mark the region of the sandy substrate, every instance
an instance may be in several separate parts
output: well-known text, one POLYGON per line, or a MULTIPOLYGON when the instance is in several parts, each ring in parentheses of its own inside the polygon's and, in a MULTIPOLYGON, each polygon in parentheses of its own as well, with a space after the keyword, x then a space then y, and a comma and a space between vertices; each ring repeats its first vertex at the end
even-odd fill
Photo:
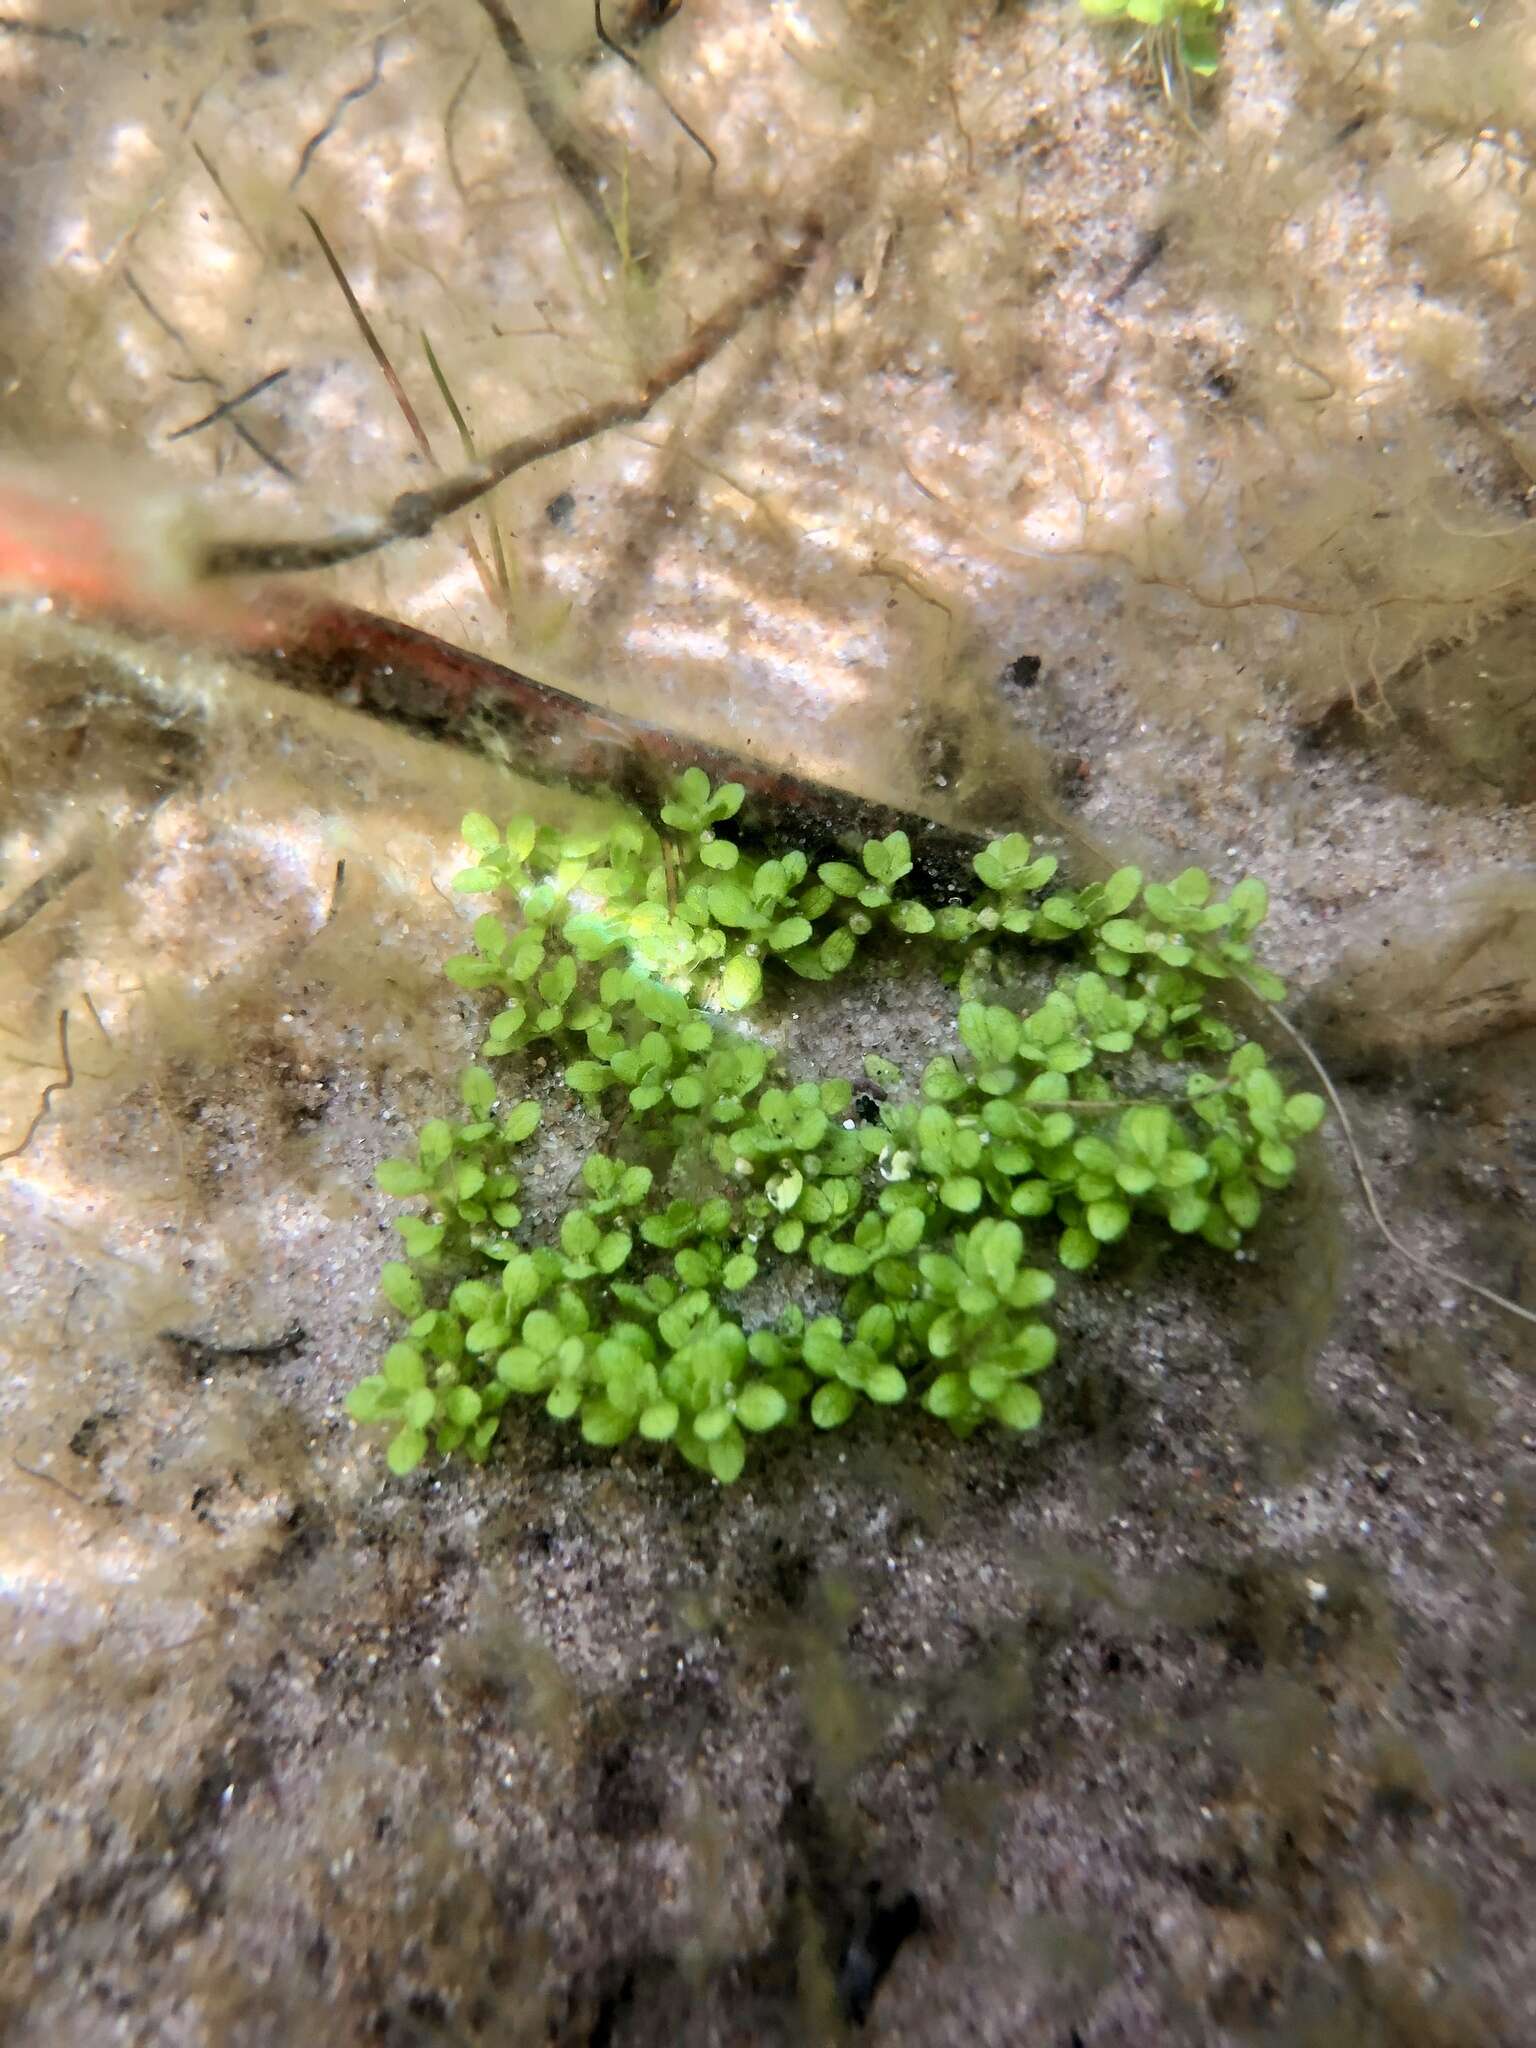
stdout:
MULTIPOLYGON (((573 816, 579 803, 494 759, 303 698, 199 646, 79 622, 25 601, 1 617, 0 1150, 28 1125, 67 1009, 75 1080, 1 1179, 0 2036, 30 2043, 787 2044, 861 2037, 891 2047, 1288 2043, 1520 2048, 1536 2035, 1531 1839, 1536 1350, 1528 1327, 1390 1253, 1368 1224, 1336 1129, 1244 1263, 1193 1255, 1127 1262, 1065 1291, 1040 1434, 960 1445, 905 1416, 771 1448, 733 1489, 519 1419, 490 1468, 392 1479, 340 1403, 391 1335, 375 1279, 391 1235, 371 1169, 444 1102, 477 1040, 474 1004, 439 976, 465 918, 447 890, 464 810, 573 816)), ((481 448, 620 388, 813 219, 817 250, 801 282, 647 423, 521 475, 496 495, 516 598, 498 602, 484 514, 339 573, 336 591, 650 717, 983 831, 1063 818, 1123 859, 1266 876, 1276 901, 1267 951, 1336 1070, 1380 1197, 1408 1247, 1532 1305, 1533 1040, 1531 220, 1518 123, 1536 95, 1528 18, 1243 9, 1193 130, 1066 9, 697 2, 635 50, 720 157, 716 176, 642 83, 557 6, 520 12, 545 82, 509 70, 490 7, 274 12, 22 9, 0 43, 8 131, 0 436, 145 535, 174 500, 185 535, 326 532, 428 476, 296 209, 315 211, 411 388, 445 469, 459 450, 419 349, 426 327, 481 448), (288 375, 239 416, 291 479, 221 426, 167 436, 275 368, 288 375)), ((887 973, 785 1021, 795 1057, 823 1074, 945 1043, 945 992, 887 973)), ((534 1071, 547 1111, 526 1205, 536 1231, 589 1139, 573 1098, 534 1071)))

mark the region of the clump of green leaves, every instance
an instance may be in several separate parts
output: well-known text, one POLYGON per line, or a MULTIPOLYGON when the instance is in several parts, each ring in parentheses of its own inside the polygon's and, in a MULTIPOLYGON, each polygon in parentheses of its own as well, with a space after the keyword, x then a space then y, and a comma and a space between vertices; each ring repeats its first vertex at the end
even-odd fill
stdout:
POLYGON ((431 1120, 408 1156, 377 1169, 383 1191, 424 1208, 396 1219, 405 1258, 385 1265, 382 1290, 406 1331, 347 1401, 356 1420, 390 1426, 389 1464, 404 1474, 433 1448, 484 1460, 513 1401, 534 1402, 595 1445, 666 1444, 725 1484, 740 1476, 752 1438, 801 1422, 832 1431, 872 1406, 914 1403, 962 1437, 986 1423, 1027 1432, 1042 1418, 1036 1381, 1057 1351, 1047 1312, 1061 1272, 1084 1274, 1134 1232, 1164 1232, 1234 1252, 1296 1169, 1296 1143, 1322 1120, 1323 1101, 1288 1089, 1218 1007, 1219 986, 1235 977, 1272 1001, 1285 993, 1249 945, 1268 905, 1262 883, 1242 880, 1223 898, 1196 868, 1160 885, 1130 866, 1081 891, 1059 886, 1056 859, 1012 833, 977 854, 973 895, 936 906, 911 889, 912 848, 901 831, 864 844, 856 862, 756 850, 727 831, 744 792, 689 769, 653 822, 624 814, 606 832, 574 834, 471 814, 462 827, 474 860, 454 887, 495 901, 473 924, 474 951, 447 962, 450 980, 489 999, 482 1060, 460 1078, 464 1121, 431 1120), (831 980, 874 944, 926 948, 959 993, 954 1040, 910 1080, 878 1055, 866 1059, 860 1118, 850 1077, 796 1078, 751 1030, 751 1013, 790 978, 831 980), (566 1087, 599 1138, 558 1221, 539 1243, 523 1233, 516 1154, 534 1137, 540 1112, 504 1081, 533 1045, 560 1061, 566 1087), (762 1309, 773 1290, 837 1312, 762 1309))

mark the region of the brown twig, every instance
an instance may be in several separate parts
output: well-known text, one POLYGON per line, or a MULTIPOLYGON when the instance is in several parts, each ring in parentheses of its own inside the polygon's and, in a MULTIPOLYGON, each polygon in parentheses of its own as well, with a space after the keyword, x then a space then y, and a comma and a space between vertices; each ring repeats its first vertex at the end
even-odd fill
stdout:
POLYGON ((161 1340, 197 1356, 259 1359, 279 1359, 296 1350, 309 1340, 303 1326, 292 1324, 275 1338, 226 1341, 193 1333, 165 1329, 158 1333, 161 1340))
MULTIPOLYGON (((407 625, 339 603, 296 611, 281 623, 281 653, 267 648, 246 656, 280 682, 421 732, 482 746, 492 734, 508 740, 520 772, 532 778, 610 792, 652 809, 667 800, 675 776, 697 764, 716 782, 739 781, 747 791, 746 827, 772 839, 797 834, 796 844, 846 849, 901 828, 912 842, 914 865, 929 885, 944 894, 974 889, 970 863, 986 835, 834 788, 753 757, 750 740, 740 753, 613 711, 407 625)), ((1090 878, 1108 869, 1068 819, 1050 809, 1041 817, 1073 843, 1090 878)))
POLYGON ((430 443, 413 405, 327 238, 313 214, 301 206, 299 210, 314 236, 352 317, 424 458, 436 468, 430 443))
POLYGON ((47 1083, 43 1088, 37 1110, 18 1144, 0 1153, 0 1163, 5 1163, 25 1153, 49 1112, 53 1096, 74 1086, 75 1073, 68 1043, 69 1011, 67 1007, 60 1011, 58 1021, 59 1056, 64 1078, 47 1083))
POLYGON ((82 999, 90 1016, 102 1038, 110 1047, 114 1042, 101 1016, 99 1010, 88 990, 82 990, 82 999))
POLYGON ((478 0, 506 60, 520 80, 528 116, 546 144, 553 161, 605 235, 610 234, 600 194, 604 172, 573 137, 518 26, 504 0, 478 0))
MULTIPOLYGON (((299 208, 311 228, 361 334, 425 461, 437 472, 442 472, 430 440, 395 368, 355 294, 336 255, 314 217, 303 207, 299 208)), ((488 568, 472 534, 465 535, 464 543, 487 599, 494 604, 499 596, 488 568)), ((463 426, 428 344, 428 357, 455 420, 463 426)), ((503 603, 508 593, 505 561, 500 561, 503 603)), ((496 540, 498 558, 501 554, 499 535, 496 540)))
POLYGON ((286 367, 267 374, 239 393, 223 401, 211 411, 195 421, 168 434, 166 438, 168 442, 174 442, 188 437, 230 416, 237 410, 287 377, 290 371, 286 367))
MULTIPOLYGON (((155 304, 132 271, 124 269, 124 281, 145 310, 160 328, 183 352, 192 366, 196 380, 204 383, 216 391, 223 391, 223 380, 201 368, 186 336, 155 304)), ((263 463, 289 483, 297 480, 292 469, 264 446, 238 417, 231 417, 231 429, 263 463)))
POLYGON ((1167 223, 1161 223, 1142 236, 1140 248, 1121 278, 1101 303, 1102 308, 1112 307, 1120 302, 1159 260, 1167 247, 1169 232, 1167 223))
POLYGON ((52 1474, 38 1467, 31 1466, 12 1454, 12 1464, 22 1473, 53 1488, 81 1507, 89 1508, 99 1505, 72 1489, 52 1474))
POLYGON ((90 47, 87 35, 78 29, 46 25, 8 16, 0 18, 0 34, 70 43, 81 48, 90 47))
POLYGON ((452 183, 462 204, 469 205, 468 194, 457 160, 454 141, 454 128, 457 117, 482 60, 483 51, 479 51, 474 57, 453 91, 445 109, 443 120, 445 158, 452 183))
POLYGON ((693 375, 732 340, 752 315, 770 303, 805 266, 817 233, 809 229, 789 256, 767 267, 754 283, 723 305, 630 396, 601 401, 553 425, 509 441, 457 475, 425 489, 402 494, 383 515, 348 532, 298 541, 223 541, 210 544, 200 563, 205 576, 306 572, 352 561, 400 540, 423 538, 443 519, 462 510, 530 464, 578 446, 617 426, 633 425, 644 419, 662 398, 693 375))
POLYGON ((347 868, 345 857, 339 857, 336 863, 331 898, 321 928, 329 926, 334 920, 338 912, 346 878, 347 868))
POLYGON ((76 849, 66 855, 51 869, 33 881, 0 916, 0 942, 9 939, 91 866, 92 855, 84 849, 76 849))
MULTIPOLYGON (((421 335, 423 348, 436 386, 459 436, 463 458, 467 462, 475 462, 478 456, 471 432, 424 328, 421 335)), ((512 594, 510 574, 493 501, 487 503, 486 510, 496 574, 496 582, 503 605, 510 612, 512 594)), ((470 548, 478 563, 478 550, 471 538, 470 548)))
POLYGON ((214 162, 198 141, 193 138, 191 147, 212 184, 260 257, 266 261, 267 251, 262 241, 231 194, 214 162))
POLYGON ((609 34, 603 21, 602 0, 594 0, 594 13, 596 32, 600 44, 619 59, 655 95, 677 126, 704 155, 709 162, 712 174, 718 171, 718 159, 713 149, 677 110, 661 87, 644 69, 635 57, 609 34))
POLYGON ((380 82, 387 35, 380 35, 374 40, 370 75, 362 83, 347 90, 338 97, 326 122, 305 144, 297 167, 289 185, 289 191, 295 191, 309 169, 315 155, 335 131, 350 106, 370 94, 380 82))

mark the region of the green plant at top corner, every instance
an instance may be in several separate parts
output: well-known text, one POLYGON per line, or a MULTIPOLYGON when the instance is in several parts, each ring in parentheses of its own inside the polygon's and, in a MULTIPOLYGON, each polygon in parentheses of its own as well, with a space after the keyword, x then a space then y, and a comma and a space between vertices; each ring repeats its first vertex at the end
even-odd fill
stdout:
POLYGON ((1139 31, 1131 46, 1133 52, 1145 51, 1155 65, 1168 98, 1175 98, 1187 77, 1207 78, 1217 70, 1220 58, 1220 22, 1226 10, 1226 0, 1078 0, 1082 11, 1090 20, 1131 23, 1139 31))
POLYGON ((424 1124, 412 1155, 379 1166, 380 1189, 419 1208, 396 1219, 404 1257, 385 1265, 381 1287, 404 1332, 347 1400, 356 1421, 388 1425, 390 1467, 408 1473, 431 1449, 485 1460, 512 1404, 534 1402, 595 1445, 666 1444, 724 1484, 740 1476, 753 1439, 801 1420, 832 1431, 869 1406, 917 1405, 962 1438, 986 1423, 1025 1432, 1042 1419, 1037 1380, 1057 1351, 1047 1311, 1061 1271, 1083 1275, 1132 1232, 1167 1233, 1235 1252, 1297 1168, 1296 1144, 1322 1120, 1321 1098, 1287 1091, 1258 1043, 1242 1038, 1214 998, 1233 977, 1272 1001, 1284 988, 1254 959, 1250 940, 1268 908, 1263 884, 1246 879, 1221 898, 1198 868, 1160 885, 1131 867, 1075 891, 1058 884, 1056 858, 1012 833, 977 853, 972 896, 934 904, 912 887, 912 848, 899 830, 835 861, 753 847, 730 831, 744 792, 688 769, 654 820, 626 813, 603 831, 575 833, 470 814, 462 829, 474 860, 454 886, 495 904, 473 922, 474 950, 446 963, 451 981, 490 1000, 480 1060, 460 1077, 461 1117, 424 1124), (752 1013, 796 978, 831 981, 875 944, 924 949, 958 994, 954 1042, 910 1078, 878 1055, 866 1059, 859 1098, 849 1076, 798 1078, 752 1029, 752 1013), (561 1061, 565 1090, 594 1136, 574 1196, 537 1242, 524 1231, 517 1160, 541 1118, 499 1080, 533 1046, 561 1061), (1051 979, 1037 999, 1021 992, 1043 969, 1051 979))

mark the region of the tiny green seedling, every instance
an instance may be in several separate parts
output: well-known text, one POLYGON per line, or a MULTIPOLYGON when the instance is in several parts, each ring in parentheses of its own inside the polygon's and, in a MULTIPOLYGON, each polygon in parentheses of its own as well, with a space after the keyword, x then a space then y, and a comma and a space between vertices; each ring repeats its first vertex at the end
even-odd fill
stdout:
POLYGON ((474 951, 447 962, 449 979, 490 1001, 481 1060, 460 1078, 464 1121, 430 1120, 409 1156, 379 1166, 381 1190, 423 1208, 396 1219, 405 1259, 385 1265, 381 1286, 405 1333, 347 1400, 355 1420, 388 1425, 391 1469, 408 1473, 431 1449, 485 1460, 513 1402, 534 1402, 595 1445, 666 1444, 725 1484, 741 1475, 752 1439, 799 1422, 832 1431, 872 1406, 913 1403, 962 1438, 984 1424, 1028 1432, 1044 1412, 1035 1381, 1054 1359, 1056 1271, 1085 1274, 1131 1234, 1163 1232, 1235 1252, 1297 1168, 1296 1146, 1323 1118, 1321 1097, 1288 1092, 1257 1043, 1243 1039, 1212 999, 1234 977, 1271 1002, 1285 993, 1249 945, 1268 905, 1263 884, 1243 880, 1224 898, 1197 868, 1159 885, 1130 866, 1081 891, 1058 886, 1056 859, 1012 833, 976 855, 974 897, 935 907, 910 890, 912 848, 901 831, 864 844, 857 861, 764 854, 728 833, 743 791, 688 769, 653 823, 627 814, 604 833, 574 834, 471 814, 462 828, 473 859, 454 887, 496 903, 473 922, 474 951), (957 990, 956 1049, 940 1051, 910 1080, 879 1055, 864 1062, 873 1121, 856 1116, 850 1078, 796 1078, 751 1030, 751 1013, 791 977, 830 981, 875 945, 924 948, 957 990), (601 1138, 581 1167, 579 1190, 541 1243, 526 1241, 515 1160, 540 1118, 499 1079, 533 1046, 561 1062, 565 1086, 601 1138), (756 1311, 767 1281, 835 1313, 756 1311), (1042 962, 1054 979, 1036 1003, 1006 999, 1042 962))

